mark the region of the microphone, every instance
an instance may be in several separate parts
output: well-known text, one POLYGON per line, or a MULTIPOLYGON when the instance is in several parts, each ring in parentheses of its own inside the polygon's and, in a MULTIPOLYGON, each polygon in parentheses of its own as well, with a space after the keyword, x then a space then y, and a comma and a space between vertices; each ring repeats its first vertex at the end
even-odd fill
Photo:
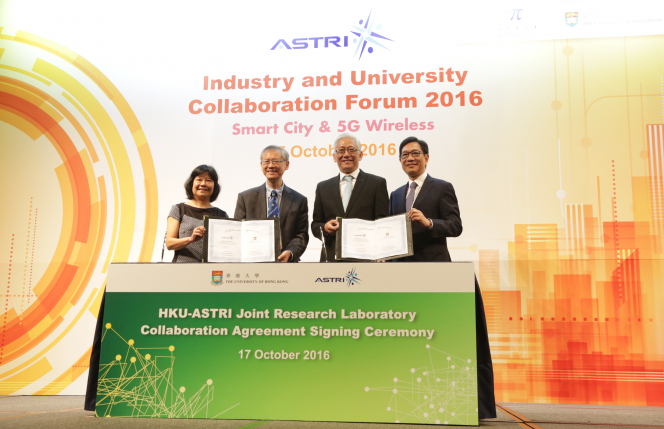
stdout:
POLYGON ((324 262, 328 262, 327 256, 326 245, 325 247, 324 233, 323 228, 319 226, 319 227, 321 234, 322 248, 321 252, 324 257, 324 262))
POLYGON ((162 247, 161 261, 163 264, 164 260, 165 247, 165 243, 167 236, 167 232, 165 232, 164 239, 162 247))

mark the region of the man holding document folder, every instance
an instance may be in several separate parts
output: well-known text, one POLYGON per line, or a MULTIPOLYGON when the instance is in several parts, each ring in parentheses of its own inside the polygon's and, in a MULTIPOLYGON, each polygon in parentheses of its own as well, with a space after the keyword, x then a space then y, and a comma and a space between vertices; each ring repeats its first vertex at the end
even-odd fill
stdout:
POLYGON ((359 169, 359 163, 363 156, 360 143, 355 137, 349 134, 342 134, 335 140, 333 157, 339 168, 340 174, 317 184, 312 223, 311 226, 314 236, 324 241, 326 255, 321 254, 321 262, 331 262, 335 261, 336 234, 339 228, 337 217, 370 220, 388 216, 389 210, 389 202, 386 183, 384 178, 367 173, 359 169))
POLYGON ((401 166, 409 178, 408 184, 404 185, 393 192, 390 197, 390 215, 405 213, 411 218, 414 255, 399 260, 402 261, 422 262, 435 261, 451 262, 447 244, 446 237, 458 237, 462 231, 462 225, 457 198, 453 187, 451 183, 435 178, 427 174, 426 169, 429 158, 429 152, 427 143, 414 137, 409 137, 402 142, 399 150, 401 166))
MULTIPOLYGON (((451 262, 446 237, 457 237, 462 233, 462 226, 458 203, 452 183, 434 178, 427 174, 426 169, 429 158, 429 149, 427 143, 414 137, 409 137, 400 144, 399 153, 402 168, 409 178, 408 183, 390 194, 390 215, 407 213, 412 222, 413 255, 393 261, 422 262, 451 262)), ((492 361, 489 346, 488 334, 482 297, 477 280, 475 280, 476 343, 477 351, 478 393, 478 413, 480 419, 496 418, 496 413, 492 361)))
POLYGON ((306 249, 309 240, 308 229, 308 206, 306 197, 285 185, 282 178, 283 174, 289 167, 288 152, 279 146, 268 146, 261 152, 260 159, 261 169, 266 178, 266 183, 258 187, 249 189, 239 194, 234 216, 235 219, 254 219, 279 218, 282 249, 277 259, 281 262, 298 262, 306 249))

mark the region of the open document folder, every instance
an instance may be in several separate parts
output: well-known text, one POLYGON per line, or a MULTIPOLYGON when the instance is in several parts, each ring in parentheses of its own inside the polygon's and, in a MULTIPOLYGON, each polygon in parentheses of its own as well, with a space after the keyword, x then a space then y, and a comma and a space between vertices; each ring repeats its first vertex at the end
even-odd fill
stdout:
POLYGON ((405 213, 371 221, 356 219, 346 219, 338 218, 340 226, 337 235, 335 254, 335 260, 365 260, 374 261, 391 259, 413 255, 412 231, 410 218, 405 213))
POLYGON ((206 217, 204 225, 206 229, 204 237, 204 262, 275 262, 280 252, 280 224, 278 218, 251 220, 242 220, 212 217, 206 217))

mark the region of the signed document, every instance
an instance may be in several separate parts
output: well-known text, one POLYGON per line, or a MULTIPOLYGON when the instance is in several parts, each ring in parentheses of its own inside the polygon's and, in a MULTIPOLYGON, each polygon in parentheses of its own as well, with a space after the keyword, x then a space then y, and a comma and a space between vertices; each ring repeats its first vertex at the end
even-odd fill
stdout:
POLYGON ((206 232, 204 236, 204 262, 275 262, 279 253, 280 233, 279 218, 255 220, 240 220, 224 218, 206 217, 205 222, 206 232))
POLYGON ((358 219, 340 219, 340 228, 337 233, 338 237, 335 259, 340 260, 384 260, 413 255, 411 222, 406 213, 379 219, 375 221, 369 221, 358 219))

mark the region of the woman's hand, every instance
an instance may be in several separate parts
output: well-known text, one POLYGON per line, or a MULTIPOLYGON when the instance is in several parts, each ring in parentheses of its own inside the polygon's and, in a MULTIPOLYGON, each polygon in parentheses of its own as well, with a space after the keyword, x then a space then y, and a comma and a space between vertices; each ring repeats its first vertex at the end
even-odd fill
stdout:
POLYGON ((205 228, 202 226, 195 228, 191 236, 180 238, 178 237, 179 233, 180 222, 170 216, 168 219, 167 229, 166 246, 169 251, 176 251, 182 249, 188 246, 188 245, 201 239, 205 232, 205 228))
POLYGON ((194 229, 190 238, 190 243, 192 243, 202 239, 206 230, 204 226, 199 226, 194 229))

